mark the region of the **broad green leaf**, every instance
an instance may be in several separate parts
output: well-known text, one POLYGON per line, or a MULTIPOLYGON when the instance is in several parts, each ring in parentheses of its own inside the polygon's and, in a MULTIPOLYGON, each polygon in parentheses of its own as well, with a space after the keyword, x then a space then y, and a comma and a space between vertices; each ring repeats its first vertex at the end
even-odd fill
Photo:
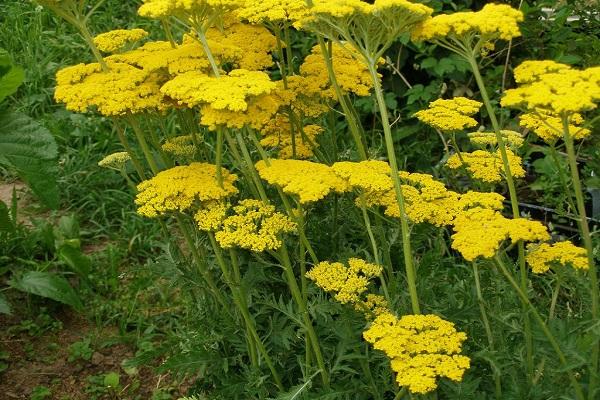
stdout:
POLYGON ((29 185, 35 194, 50 208, 58 208, 58 189, 56 181, 58 166, 56 161, 58 152, 56 143, 51 133, 33 119, 21 113, 12 113, 8 111, 0 112, 0 163, 14 169, 29 185))
POLYGON ((83 306, 79 297, 66 279, 56 274, 48 272, 30 271, 18 278, 14 278, 9 281, 10 286, 18 290, 48 298, 71 306, 78 310, 82 310, 83 306))
POLYGON ((7 300, 5 296, 1 293, 0 294, 0 314, 10 314, 12 313, 10 305, 7 300))
POLYGON ((4 50, 0 49, 0 103, 7 97, 15 93, 18 88, 22 83, 25 77, 25 74, 23 69, 17 66, 13 65, 8 54, 4 50))
POLYGON ((64 262, 78 274, 82 277, 87 277, 91 271, 91 267, 92 263, 90 258, 84 254, 82 252, 80 249, 66 243, 61 246, 58 253, 61 260, 64 262))

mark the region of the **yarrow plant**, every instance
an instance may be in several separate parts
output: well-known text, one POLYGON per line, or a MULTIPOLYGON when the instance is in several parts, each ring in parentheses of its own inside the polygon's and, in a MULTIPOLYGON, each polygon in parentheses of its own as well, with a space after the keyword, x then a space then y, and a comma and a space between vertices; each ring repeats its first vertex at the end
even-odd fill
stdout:
POLYGON ((517 369, 533 389, 549 364, 558 371, 550 376, 566 388, 566 397, 593 400, 598 393, 598 339, 586 336, 598 322, 598 288, 594 246, 574 143, 593 136, 588 117, 600 99, 600 68, 579 69, 552 61, 526 61, 513 70, 516 86, 505 91, 500 99, 491 98, 481 73, 482 59, 501 42, 519 37, 523 13, 507 5, 487 4, 480 10, 435 15, 431 7, 406 0, 267 0, 144 0, 138 10, 139 17, 157 20, 152 29, 116 29, 93 36, 87 24, 94 11, 83 1, 38 1, 78 28, 95 60, 63 68, 56 73, 55 99, 70 111, 100 115, 110 122, 123 151, 106 156, 98 165, 118 171, 135 192, 136 213, 160 225, 188 294, 203 318, 222 318, 223 324, 193 335, 203 343, 192 351, 188 342, 179 346, 190 354, 218 354, 219 363, 194 360, 206 381, 199 396, 236 398, 230 390, 248 390, 244 398, 295 398, 306 390, 306 398, 348 396, 347 379, 358 379, 356 398, 401 399, 408 391, 411 396, 430 396, 436 390, 446 399, 492 377, 495 398, 505 398, 514 381, 507 375, 517 369), (424 109, 405 116, 441 132, 447 154, 437 167, 417 172, 412 165, 402 166, 398 141, 404 127, 390 122, 384 58, 399 38, 418 48, 426 41, 459 55, 468 64, 479 93, 434 100, 424 109), (564 141, 569 171, 557 166, 576 204, 570 216, 579 223, 578 236, 562 241, 552 226, 523 213, 518 185, 527 174, 528 144, 538 139, 553 151, 564 141), (573 334, 593 348, 587 360, 569 355, 551 324, 564 280, 588 276, 590 316, 573 334), (493 293, 509 298, 508 286, 521 304, 525 361, 496 362, 501 350, 498 338, 517 323, 510 317, 488 318, 493 293), (421 296, 440 283, 427 274, 427 261, 437 257, 447 261, 436 263, 435 277, 460 272, 460 290, 450 299, 421 296), (539 312, 538 279, 558 277, 548 319, 539 312), (355 104, 358 97, 366 105, 372 97, 376 114, 369 135, 355 104), (471 303, 459 296, 472 292, 477 296, 480 318, 469 325, 471 303), (532 321, 544 335, 534 338, 532 321), (448 313, 442 304, 461 304, 448 313), (558 362, 547 359, 549 345, 558 362))

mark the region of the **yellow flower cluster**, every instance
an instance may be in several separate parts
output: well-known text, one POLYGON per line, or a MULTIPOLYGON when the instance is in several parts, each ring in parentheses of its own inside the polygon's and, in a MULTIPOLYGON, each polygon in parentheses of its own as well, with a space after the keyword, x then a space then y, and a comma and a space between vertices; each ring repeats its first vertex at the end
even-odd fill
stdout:
POLYGON ((159 76, 127 64, 109 62, 109 71, 103 71, 99 63, 73 65, 58 71, 56 77, 55 100, 64 103, 67 109, 76 112, 86 112, 91 108, 106 116, 119 116, 128 113, 137 113, 149 110, 164 109, 163 97, 159 90, 162 83, 159 76))
POLYGON ((515 69, 515 74, 522 83, 518 88, 507 90, 501 100, 502 107, 519 108, 529 110, 541 110, 560 115, 592 110, 600 99, 600 67, 593 67, 583 70, 578 70, 568 67, 549 67, 547 62, 527 62, 520 70, 520 66, 515 69))
POLYGON ((117 152, 108 155, 98 162, 99 167, 121 170, 125 166, 127 162, 131 160, 130 155, 126 152, 117 152))
POLYGON ((295 140, 293 141, 291 126, 288 117, 279 114, 262 128, 261 133, 264 135, 260 142, 263 147, 270 148, 274 148, 278 149, 278 155, 280 159, 288 159, 292 158, 301 159, 308 159, 314 155, 313 149, 319 146, 315 138, 323 132, 323 128, 317 125, 306 125, 302 127, 296 127, 296 129, 300 128, 303 130, 295 133, 295 140))
POLYGON ((234 111, 227 109, 218 110, 208 105, 202 106, 200 124, 206 126, 211 130, 215 130, 219 126, 235 129, 240 129, 246 125, 256 130, 260 130, 269 122, 279 109, 281 104, 276 96, 272 95, 263 95, 245 100, 248 104, 246 111, 234 111))
MULTIPOLYGON (((348 261, 348 266, 338 262, 321 262, 313 267, 305 276, 316 283, 315 284, 327 292, 335 293, 334 297, 338 301, 343 304, 351 303, 356 305, 362 302, 361 297, 367 291, 367 287, 370 279, 381 275, 382 269, 381 265, 372 264, 357 258, 350 258, 348 261)), ((375 300, 371 298, 373 305, 375 300)), ((378 305, 382 304, 379 301, 378 305)))
MULTIPOLYGON (((497 146, 498 144, 497 138, 495 132, 473 132, 468 134, 469 139, 472 144, 478 146, 482 147, 491 146, 497 146)), ((505 144, 513 148, 517 148, 521 147, 524 143, 524 139, 519 132, 514 131, 510 130, 501 130, 500 132, 502 137, 505 144)))
POLYGON ((553 244, 543 243, 539 245, 532 245, 528 246, 528 252, 526 259, 531 268, 534 273, 539 274, 547 272, 552 266, 565 266, 569 265, 578 270, 589 270, 589 261, 587 255, 587 251, 583 248, 576 246, 570 241, 563 242, 558 242, 553 244))
POLYGON ((354 307, 356 311, 364 313, 367 320, 373 319, 382 314, 389 313, 389 305, 387 301, 384 296, 376 294, 368 293, 365 299, 355 303, 354 307))
MULTIPOLYGON (((373 85, 367 66, 352 49, 346 48, 338 44, 333 44, 331 56, 336 79, 339 86, 344 93, 353 93, 359 96, 369 96, 373 85)), ((318 85, 321 96, 335 100, 337 97, 334 89, 331 85, 329 76, 324 58, 319 46, 314 46, 311 51, 311 54, 306 57, 303 63, 300 67, 300 72, 302 76, 306 77, 310 85, 318 85)))
POLYGON ((144 4, 142 4, 138 10, 138 14, 143 17, 158 19, 162 19, 171 16, 175 16, 198 15, 206 17, 208 13, 222 13, 240 6, 242 0, 144 0, 144 4))
POLYGON ((194 156, 197 150, 195 146, 191 135, 183 135, 168 140, 161 146, 163 151, 176 157, 185 160, 192 159, 194 156))
POLYGON ((138 41, 148 36, 148 32, 142 29, 133 29, 129 30, 121 29, 117 29, 95 36, 93 41, 97 48, 102 51, 108 53, 113 53, 122 49, 126 44, 138 41))
POLYGON ((430 103, 428 109, 419 111, 414 114, 420 121, 442 131, 456 131, 464 129, 467 127, 473 127, 477 125, 477 121, 470 117, 478 112, 482 104, 477 101, 462 97, 457 97, 447 100, 441 98, 430 103))
MULTIPOLYGON (((477 150, 470 153, 464 152, 450 156, 447 161, 446 166, 451 169, 458 169, 464 166, 473 177, 475 179, 490 183, 497 183, 502 181, 504 170, 503 163, 499 149, 495 153, 483 150, 477 150)), ((513 177, 520 178, 525 177, 525 171, 522 166, 522 158, 514 154, 511 150, 506 149, 510 168, 513 177)))
POLYGON ((509 239, 513 242, 524 241, 530 242, 535 241, 547 241, 550 237, 545 226, 539 222, 521 218, 513 219, 505 218, 499 211, 480 207, 476 207, 461 212, 454 220, 454 233, 452 237, 452 248, 458 251, 467 261, 472 261, 479 257, 490 258, 496 254, 503 242, 509 239))
MULTIPOLYGON (((520 116, 520 126, 531 130, 546 143, 552 144, 563 137, 564 128, 562 119, 555 114, 539 110, 538 112, 526 113, 520 116)), ((589 129, 581 127, 584 122, 583 117, 578 113, 574 113, 569 115, 569 134, 576 140, 581 140, 589 136, 591 132, 589 129)))
POLYGON ((412 39, 418 41, 444 39, 448 37, 461 38, 476 35, 487 41, 492 41, 496 39, 508 40, 520 36, 520 32, 518 23, 523 21, 524 17, 522 12, 504 4, 490 4, 485 5, 481 10, 477 12, 469 11, 438 15, 426 20, 412 31, 412 39))
POLYGON ((543 60, 539 61, 524 61, 514 69, 514 77, 516 82, 520 84, 531 83, 539 80, 541 76, 551 73, 559 73, 563 71, 567 71, 571 69, 570 66, 550 60, 543 60))
POLYGON ((287 85, 282 81, 277 81, 277 88, 274 94, 278 99, 282 107, 287 107, 293 112, 298 115, 312 118, 316 118, 330 110, 326 102, 330 97, 322 98, 323 91, 318 80, 310 79, 312 78, 296 75, 287 77, 287 85))
POLYGON ((226 248, 238 247, 250 250, 256 252, 262 252, 266 250, 277 250, 282 246, 281 236, 286 233, 292 233, 296 231, 296 224, 283 214, 275 211, 275 207, 269 205, 257 200, 248 199, 242 201, 237 205, 233 207, 234 215, 228 217, 223 220, 220 230, 216 232, 215 237, 221 247, 226 248))
POLYGON ((160 172, 154 177, 139 184, 135 202, 138 206, 138 214, 148 217, 153 218, 172 212, 182 212, 191 208, 196 204, 207 201, 222 200, 238 192, 234 185, 237 176, 222 168, 223 182, 223 187, 219 186, 216 177, 217 166, 206 163, 193 163, 186 166, 179 166, 160 172))
POLYGON ((470 359, 460 354, 462 350, 462 344, 467 338, 465 333, 457 331, 453 323, 446 321, 435 315, 405 315, 399 319, 391 313, 386 313, 377 317, 368 330, 363 333, 365 340, 373 345, 375 349, 383 351, 391 360, 391 368, 396 374, 396 379, 399 385, 407 388, 412 393, 424 394, 437 389, 437 378, 448 378, 455 381, 461 381, 464 373, 470 366, 470 359))
POLYGON ((270 93, 276 86, 265 72, 238 69, 231 71, 228 75, 220 77, 214 77, 198 72, 190 71, 177 76, 165 84, 161 89, 164 94, 178 101, 179 104, 191 107, 201 104, 207 104, 215 110, 244 111, 248 110, 248 98, 270 93))
POLYGON ((270 53, 277 48, 277 42, 275 37, 269 30, 262 26, 251 25, 239 23, 234 23, 226 26, 222 29, 213 28, 209 29, 206 35, 207 39, 226 47, 240 49, 240 56, 232 63, 239 68, 254 71, 261 70, 273 66, 273 60, 270 53))
POLYGON ((264 161, 259 161, 256 165, 259 175, 270 184, 278 186, 286 193, 297 196, 301 204, 313 203, 322 199, 332 192, 341 193, 347 191, 347 185, 345 181, 337 175, 332 168, 327 165, 304 160, 295 160, 273 159, 268 164, 264 161))
POLYGON ((305 0, 245 0, 242 6, 235 10, 236 15, 240 18, 254 24, 265 23, 280 26, 289 25, 305 17, 308 10, 305 0))
POLYGON ((194 219, 199 229, 203 231, 216 231, 220 229, 224 221, 231 206, 230 204, 222 201, 207 201, 202 204, 202 208, 199 209, 194 216, 194 219))

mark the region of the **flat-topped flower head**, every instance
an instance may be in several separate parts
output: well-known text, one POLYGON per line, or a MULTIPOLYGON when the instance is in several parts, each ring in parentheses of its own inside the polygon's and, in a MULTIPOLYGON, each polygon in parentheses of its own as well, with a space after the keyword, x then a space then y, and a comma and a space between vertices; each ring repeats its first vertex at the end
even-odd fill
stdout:
POLYGON ((462 97, 457 97, 450 99, 439 99, 430 103, 428 109, 419 111, 413 115, 422 122, 432 127, 446 132, 459 131, 469 127, 473 127, 477 126, 477 121, 472 116, 478 113, 482 103, 477 101, 462 97))
POLYGON ((197 149, 194 143, 192 135, 183 135, 181 136, 175 137, 167 140, 161 147, 163 151, 173 156, 178 159, 183 160, 192 160, 197 151, 197 149))
POLYGON ((201 208, 194 214, 194 218, 199 230, 210 232, 218 231, 222 227, 223 221, 227 218, 227 214, 231 207, 231 205, 225 201, 218 201, 211 201, 203 202, 201 208))
MULTIPOLYGON (((564 126, 561 117, 556 114, 541 110, 523 114, 519 118, 520 126, 529 129, 545 142, 549 144, 555 143, 563 137, 564 126)), ((575 140, 583 140, 591 134, 591 129, 580 127, 585 122, 580 113, 573 113, 568 116, 568 126, 571 137, 575 140)))
POLYGON ((267 148, 273 148, 277 150, 279 159, 288 159, 292 158, 299 159, 306 159, 311 158, 314 154, 314 149, 319 146, 317 140, 317 136, 323 132, 323 128, 317 125, 306 125, 302 127, 302 132, 296 132, 294 138, 288 117, 278 114, 261 129, 262 138, 260 141, 261 145, 267 148))
POLYGON ((392 370, 396 373, 396 380, 399 385, 408 389, 411 393, 420 394, 429 393, 437 388, 437 379, 442 378, 447 378, 457 382, 462 380, 463 374, 470 366, 470 359, 460 354, 462 350, 462 344, 467 338, 466 334, 457 331, 453 323, 446 321, 435 315, 405 315, 399 319, 391 313, 386 313, 378 316, 363 334, 364 339, 373 345, 375 349, 382 351, 390 358, 392 370))
POLYGON ((552 268, 570 266, 578 270, 588 270, 590 266, 587 251, 583 248, 576 246, 571 241, 564 241, 551 244, 545 243, 537 245, 533 244, 528 246, 528 253, 525 259, 534 273, 539 274, 547 272, 552 268))
POLYGON ((459 40, 466 38, 478 38, 484 43, 498 39, 509 40, 521 35, 518 24, 523 21, 524 17, 522 12, 504 4, 487 4, 479 11, 475 12, 471 11, 457 12, 450 14, 441 14, 425 20, 412 32, 412 39, 416 41, 452 39, 459 40))
POLYGON ((452 248, 458 251, 467 261, 472 261, 478 258, 490 258, 496 255, 504 242, 510 239, 513 242, 523 241, 528 242, 546 241, 550 238, 547 229, 542 223, 521 218, 509 219, 503 216, 500 212, 493 209, 478 207, 474 207, 463 211, 456 217, 453 223, 455 232, 452 236, 452 248))
POLYGON ((600 99, 600 67, 593 67, 583 70, 579 70, 563 66, 559 64, 550 67, 545 63, 528 63, 520 71, 518 66, 515 73, 523 83, 516 88, 507 90, 501 100, 501 105, 510 108, 517 108, 529 111, 535 110, 558 115, 562 117, 575 113, 596 109, 596 104, 600 99))
MULTIPOLYGON (((363 59, 353 49, 342 46, 338 44, 333 44, 331 58, 336 79, 339 86, 343 93, 352 93, 358 96, 369 96, 373 87, 373 83, 369 73, 368 68, 363 59)), ((326 63, 319 46, 314 46, 300 67, 300 72, 302 76, 307 78, 311 85, 318 85, 321 97, 337 100, 337 96, 334 89, 331 85, 326 63)))
MULTIPOLYGON (((500 151, 492 152, 484 150, 477 150, 472 152, 463 152, 451 155, 446 162, 446 166, 451 169, 459 169, 464 167, 471 175, 475 179, 490 183, 500 183, 504 178, 504 168, 500 151)), ((516 178, 521 178, 525 176, 525 171, 522 165, 522 159, 509 149, 506 150, 512 176, 516 178)))
POLYGON ((387 192, 393 189, 393 183, 391 177, 391 168, 387 162, 378 160, 366 160, 359 162, 337 162, 332 165, 334 172, 339 176, 348 182, 348 184, 352 189, 362 191, 370 194, 387 192))
POLYGON ((304 160, 294 160, 272 159, 268 164, 264 161, 260 161, 255 165, 261 178, 271 184, 279 187, 286 193, 296 196, 301 204, 307 204, 318 201, 324 198, 329 194, 333 192, 340 193, 347 191, 347 185, 345 181, 335 174, 332 168, 327 165, 304 160))
POLYGON ((253 24, 265 24, 270 26, 281 27, 290 26, 307 15, 308 8, 305 0, 245 0, 241 6, 235 10, 235 13, 240 19, 245 20, 253 24))
POLYGON ((216 175, 217 167, 212 164, 196 162, 186 166, 179 166, 160 172, 154 177, 139 184, 135 202, 138 207, 138 214, 152 218, 175 212, 184 212, 207 201, 223 200, 239 192, 234 186, 237 176, 222 168, 223 186, 221 187, 217 181, 216 175))
POLYGON ((220 246, 225 249, 235 247, 246 249, 255 252, 262 252, 268 250, 278 250, 282 245, 282 235, 296 232, 296 224, 283 214, 276 211, 274 207, 257 200, 247 199, 240 201, 237 205, 233 207, 233 215, 226 217, 222 222, 219 230, 216 232, 215 237, 220 246))
MULTIPOLYGON (((494 132, 472 132, 468 134, 468 138, 472 144, 483 148, 488 147, 496 147, 498 143, 496 135, 494 132)), ((519 132, 514 131, 510 130, 501 130, 500 133, 502 137, 505 144, 513 149, 521 147, 524 143, 524 139, 519 132)))
POLYGON ((430 16, 433 10, 425 5, 404 0, 375 0, 373 4, 358 0, 313 0, 313 5, 309 9, 309 15, 298 23, 301 28, 316 32, 338 43, 345 42, 352 47, 367 60, 374 62, 378 59, 398 36, 411 30, 420 22, 430 16))
POLYGON ((127 114, 133 114, 151 110, 160 110, 166 108, 167 104, 163 102, 163 96, 159 90, 162 83, 162 77, 127 64, 108 62, 109 71, 103 71, 99 63, 81 64, 64 68, 56 74, 55 101, 64 103, 68 110, 78 112, 86 112, 90 110, 94 110, 105 116, 119 116, 127 114))
POLYGON ((270 93, 276 86, 265 72, 257 71, 252 71, 237 69, 222 77, 214 77, 198 72, 191 71, 177 76, 161 87, 161 92, 183 105, 190 107, 205 104, 216 110, 243 111, 248 110, 248 99, 270 93))
POLYGON ((320 85, 324 82, 309 76, 294 75, 287 77, 286 82, 282 80, 276 82, 278 87, 274 93, 282 107, 286 107, 301 118, 317 118, 330 110, 329 104, 331 99, 330 92, 320 85))
POLYGON ((210 130, 215 130, 219 127, 225 127, 235 129, 240 129, 246 126, 258 131, 270 122, 281 106, 279 98, 273 94, 267 94, 259 96, 246 98, 247 107, 246 111, 233 111, 229 109, 216 109, 209 104, 202 106, 200 114, 201 114, 200 124, 207 127, 210 130))
POLYGON ((93 41, 97 48, 102 51, 108 53, 113 53, 122 50, 127 44, 136 42, 148 36, 148 32, 142 29, 133 29, 129 30, 121 29, 114 30, 100 34, 94 37, 93 41))
POLYGON ((358 258, 349 258, 347 266, 342 263, 336 262, 332 263, 328 262, 321 262, 313 267, 306 275, 307 278, 315 282, 315 284, 327 292, 333 293, 336 300, 343 304, 351 303, 355 305, 361 303, 363 295, 368 289, 369 280, 381 275, 382 271, 382 266, 370 263, 358 258))
POLYGON ((183 18, 193 16, 197 18, 207 19, 211 16, 218 15, 234 9, 241 5, 241 0, 144 0, 143 4, 139 7, 138 12, 139 16, 155 19, 162 19, 173 16, 183 18))
POLYGON ((122 170, 131 159, 129 153, 125 152, 117 152, 108 155, 98 162, 98 164, 100 167, 118 170, 122 170))
POLYGON ((563 71, 567 71, 571 69, 569 65, 560 63, 550 60, 532 60, 523 62, 514 69, 514 79, 519 84, 531 83, 539 80, 543 75, 551 73, 559 73, 563 71))

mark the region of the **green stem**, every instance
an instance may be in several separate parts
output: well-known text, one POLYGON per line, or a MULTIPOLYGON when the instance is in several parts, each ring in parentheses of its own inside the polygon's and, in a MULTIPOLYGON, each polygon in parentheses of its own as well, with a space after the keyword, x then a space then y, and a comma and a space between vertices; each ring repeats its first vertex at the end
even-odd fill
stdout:
POLYGON ((216 158, 216 176, 219 187, 223 187, 223 176, 222 172, 223 156, 223 145, 224 135, 222 127, 218 127, 217 130, 216 158))
MULTIPOLYGON (((591 309, 592 319, 597 323, 599 316, 599 301, 597 269, 595 264, 593 250, 594 250, 587 217, 583 192, 578 169, 577 158, 575 150, 573 138, 569 130, 569 121, 567 117, 563 117, 564 140, 565 142, 571 175, 574 194, 576 199, 578 219, 581 235, 587 254, 589 266, 591 309)), ((598 369, 600 350, 600 344, 596 343, 592 349, 590 363, 590 378, 588 395, 590 400, 595 399, 595 393, 598 382, 598 369)))
POLYGON ((406 273, 413 314, 420 314, 420 307, 416 284, 416 273, 413 261, 413 257, 410 236, 410 229, 405 210, 405 203, 402 191, 398 168, 389 118, 383 92, 376 69, 376 60, 369 60, 368 66, 373 83, 384 132, 387 153, 391 169, 391 174, 397 201, 399 208, 402 236, 402 241, 406 273))
POLYGON ((213 73, 217 78, 221 76, 219 69, 206 38, 205 32, 201 29, 196 29, 197 35, 211 66, 213 73))
POLYGON ((291 44, 290 31, 289 27, 285 26, 284 29, 284 38, 286 46, 285 45, 286 57, 287 67, 287 71, 289 75, 293 75, 294 73, 293 58, 293 54, 291 44))
POLYGON ((559 271, 557 274, 557 282, 552 294, 551 302, 549 310, 549 314, 548 319, 549 321, 553 320, 555 316, 555 312, 557 301, 561 287, 562 281, 562 275, 559 271))
POLYGON ((246 167, 252 177, 252 178, 259 193, 260 197, 263 202, 268 204, 269 200, 267 196, 260 177, 255 167, 252 159, 243 137, 242 136, 240 131, 236 132, 236 137, 244 158, 246 167))
POLYGON ((148 163, 153 174, 156 175, 160 170, 152 153, 149 147, 145 137, 137 120, 136 116, 129 116, 128 120, 133 130, 137 140, 148 163))
POLYGON ((530 301, 527 295, 523 291, 520 286, 515 280, 502 261, 499 256, 495 256, 494 260, 499 269, 506 278, 515 291, 523 305, 526 305, 554 350, 558 357, 560 362, 567 373, 573 387, 578 400, 584 400, 585 398, 580 385, 571 371, 565 356, 558 342, 550 330, 537 310, 530 301))
POLYGON ((287 281, 292 295, 300 310, 306 331, 316 359, 319 368, 321 372, 321 376, 324 384, 327 388, 329 385, 329 374, 324 361, 318 338, 314 329, 309 313, 307 303, 303 298, 295 277, 292 266, 286 246, 283 244, 278 251, 287 281))
POLYGON ((128 154, 141 180, 146 180, 144 169, 142 164, 133 150, 130 145, 126 137, 123 129, 116 119, 112 119, 117 132, 118 137, 123 147, 128 154))
POLYGON ((92 52, 97 61, 100 65, 103 71, 106 72, 109 70, 108 66, 105 61, 97 47, 94 43, 93 38, 88 28, 86 23, 82 22, 78 22, 76 26, 92 52))

